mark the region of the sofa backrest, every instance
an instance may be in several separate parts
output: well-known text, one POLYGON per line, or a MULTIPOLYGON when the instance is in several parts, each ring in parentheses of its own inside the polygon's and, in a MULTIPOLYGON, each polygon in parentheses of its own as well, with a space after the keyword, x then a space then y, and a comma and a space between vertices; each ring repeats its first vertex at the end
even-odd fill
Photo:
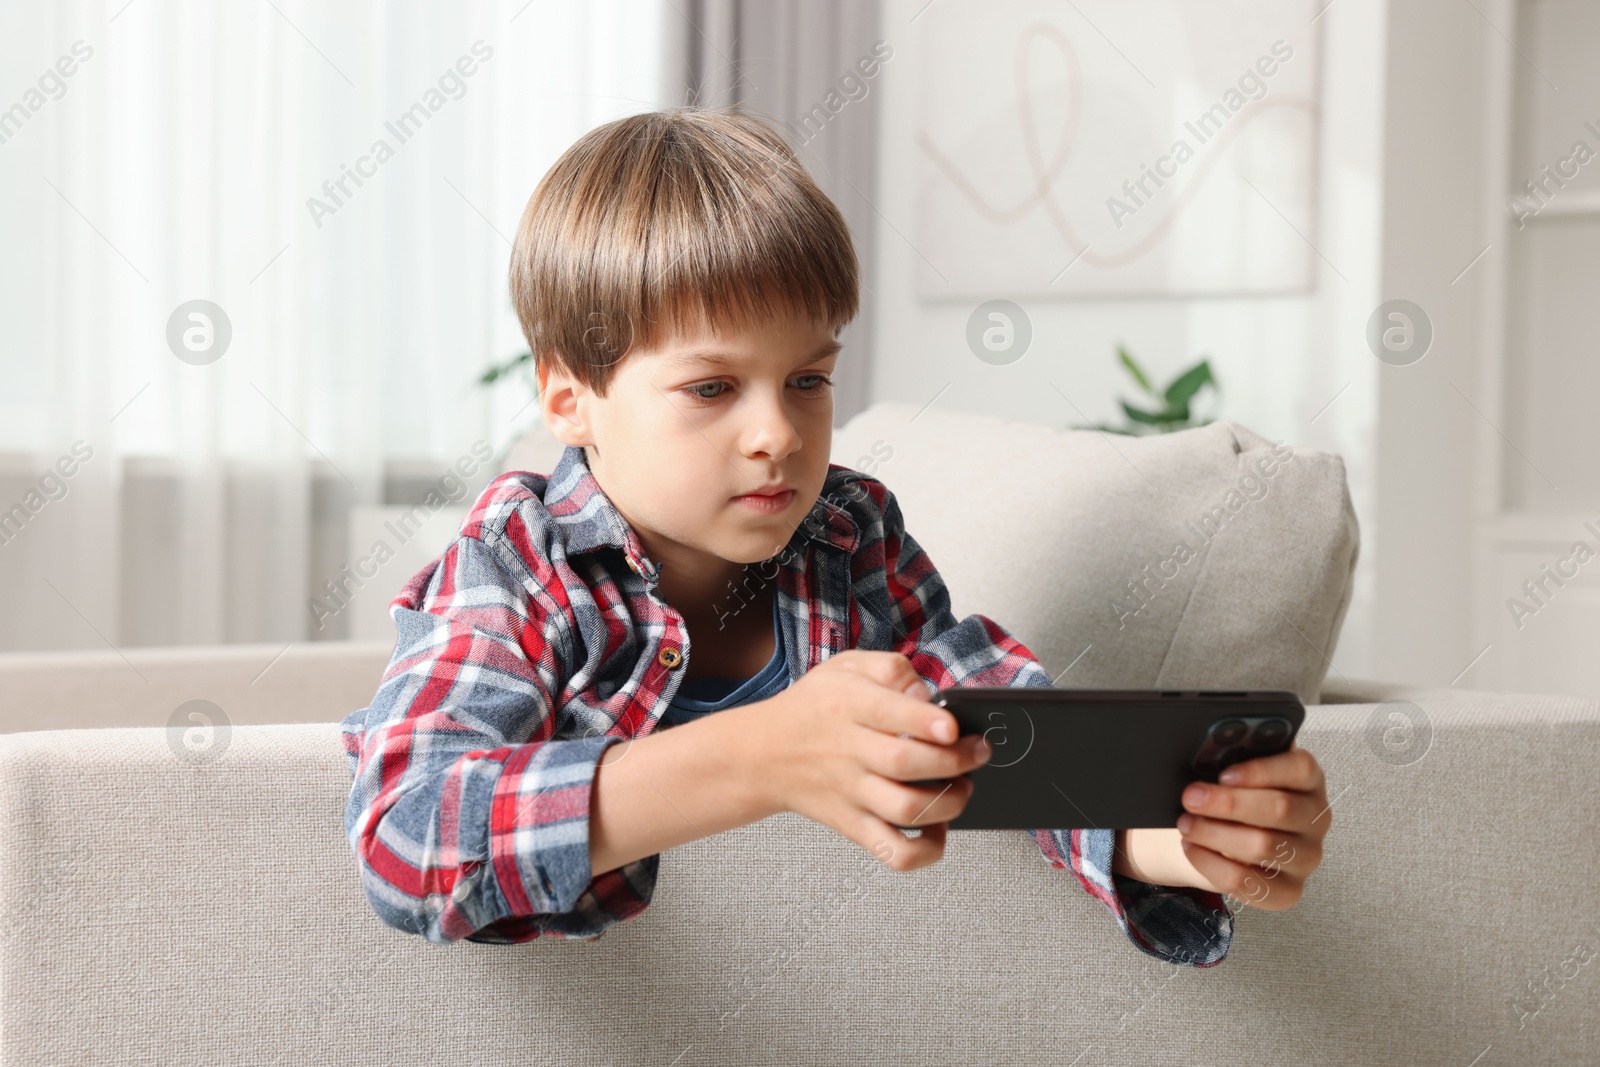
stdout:
POLYGON ((1146 438, 1060 429, 933 408, 883 402, 859 414, 834 434, 833 460, 879 477, 899 500, 908 529, 946 579, 956 614, 983 613, 1011 630, 1065 688, 1284 688, 1316 703, 1353 590, 1359 531, 1340 456, 1271 442, 1232 421, 1146 438))
POLYGON ((1239 910, 1229 957, 1205 971, 1166 964, 1139 953, 1068 871, 1051 868, 1022 831, 953 831, 942 862, 904 875, 880 866, 867 851, 800 817, 787 814, 664 853, 651 906, 591 943, 542 939, 520 945, 432 944, 382 925, 365 900, 340 820, 349 784, 334 724, 241 727, 209 762, 180 759, 164 730, 37 732, 0 736, 0 1062, 12 1067, 134 1064, 552 1065, 1007 1064, 1485 1064, 1594 1062, 1593 1019, 1600 1015, 1600 824, 1572 804, 1592 786, 1600 707, 1594 700, 1453 693, 1451 702, 1420 700, 1410 747, 1390 744, 1391 709, 1379 704, 1312 707, 1300 739, 1325 765, 1333 814, 1324 863, 1291 911, 1239 910))

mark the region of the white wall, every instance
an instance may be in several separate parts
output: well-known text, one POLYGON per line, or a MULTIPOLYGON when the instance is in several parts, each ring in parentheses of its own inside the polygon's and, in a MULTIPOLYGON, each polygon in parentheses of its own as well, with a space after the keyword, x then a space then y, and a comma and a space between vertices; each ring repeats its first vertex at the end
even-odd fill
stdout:
MULTIPOLYGON (((1433 324, 1434 346, 1422 360, 1410 366, 1380 368, 1378 451, 1386 460, 1376 472, 1376 503, 1384 519, 1387 540, 1375 559, 1379 598, 1374 633, 1376 675, 1428 684, 1488 688, 1481 675, 1463 674, 1481 648, 1472 637, 1477 511, 1473 480, 1483 416, 1472 408, 1494 409, 1480 385, 1481 345, 1478 311, 1502 258, 1496 248, 1463 277, 1461 272, 1486 244, 1484 204, 1500 201, 1485 185, 1487 42, 1506 47, 1485 23, 1485 15, 1447 0, 1410 0, 1391 10, 1385 129, 1385 188, 1382 299, 1405 298, 1424 308, 1433 324)), ((1505 3, 1490 3, 1483 10, 1513 32, 1505 3)))
MULTIPOLYGON (((993 366, 975 359, 965 342, 966 322, 975 302, 919 302, 913 291, 915 182, 917 93, 922 77, 958 76, 1010 99, 1012 72, 930 72, 924 69, 914 21, 928 0, 886 0, 882 34, 896 51, 880 78, 881 156, 876 196, 878 269, 871 281, 878 300, 870 399, 952 407, 1060 427, 1084 422, 1062 394, 1091 421, 1121 421, 1116 399, 1136 399, 1113 354, 1121 341, 1162 381, 1207 354, 1224 388, 1222 416, 1299 447, 1337 452, 1344 457, 1363 538, 1356 590, 1329 675, 1375 675, 1373 561, 1381 542, 1375 511, 1378 363, 1365 344, 1365 323, 1379 299, 1386 0, 1340 0, 1320 15, 1323 107, 1316 230, 1308 236, 1320 252, 1314 293, 1254 299, 1222 298, 1019 301, 1033 322, 1030 351, 1013 365, 993 366)), ((1068 205, 1069 210, 1104 211, 1096 204, 1068 205)))

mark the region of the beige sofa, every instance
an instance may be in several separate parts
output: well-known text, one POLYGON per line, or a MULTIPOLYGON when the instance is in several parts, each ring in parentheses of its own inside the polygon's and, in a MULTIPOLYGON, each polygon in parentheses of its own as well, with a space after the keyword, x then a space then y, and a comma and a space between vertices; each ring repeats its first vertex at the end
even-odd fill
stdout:
POLYGON ((1600 705, 1581 698, 1428 689, 1325 676, 1348 600, 1358 535, 1338 457, 1298 449, 1263 468, 1273 445, 1233 424, 1135 441, 881 404, 838 431, 834 459, 875 472, 898 494, 911 529, 949 580, 958 615, 980 611, 1008 625, 1066 685, 1292 688, 1310 705, 1302 740, 1328 771, 1334 816, 1325 863, 1291 912, 1240 911, 1230 957, 1206 971, 1172 966, 1139 953, 1069 873, 1050 868, 1022 832, 960 832, 935 867, 897 875, 829 831, 790 814, 667 852, 652 906, 595 941, 437 946, 381 925, 364 899, 340 821, 350 782, 334 722, 372 697, 391 650, 385 642, 0 656, 0 914, 0 1062, 8 1064, 508 1064, 1117 1063, 1478 1064, 1595 1062, 1592 1020, 1600 1014, 1600 839, 1584 804, 1600 744, 1600 705))

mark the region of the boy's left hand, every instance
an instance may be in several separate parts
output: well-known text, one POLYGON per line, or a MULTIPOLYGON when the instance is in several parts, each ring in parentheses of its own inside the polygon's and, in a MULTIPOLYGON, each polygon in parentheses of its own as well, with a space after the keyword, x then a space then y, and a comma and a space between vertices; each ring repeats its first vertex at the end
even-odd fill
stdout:
POLYGON ((1332 822, 1323 771, 1313 756, 1292 742, 1287 752, 1237 763, 1224 772, 1220 784, 1194 782, 1183 793, 1184 814, 1178 821, 1184 856, 1209 884, 1203 887, 1265 910, 1286 911, 1300 899, 1306 879, 1321 862, 1323 840, 1332 822), (1197 789, 1205 791, 1204 799, 1195 796, 1197 789))

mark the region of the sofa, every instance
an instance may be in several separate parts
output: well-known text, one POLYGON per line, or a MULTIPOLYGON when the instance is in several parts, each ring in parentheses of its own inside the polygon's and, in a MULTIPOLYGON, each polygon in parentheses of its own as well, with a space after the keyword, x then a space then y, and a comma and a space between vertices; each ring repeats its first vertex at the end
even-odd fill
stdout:
POLYGON ((1338 456, 1271 442, 1233 422, 1136 439, 880 403, 836 431, 833 460, 874 473, 897 494, 909 528, 947 578, 957 616, 981 611, 1010 628, 1065 687, 1288 688, 1308 705, 1300 741, 1325 767, 1333 807, 1325 859, 1296 908, 1280 913, 1237 907, 1231 953, 1210 969, 1173 965, 1140 952, 1069 872, 1050 866, 1023 831, 957 831, 938 865, 898 874, 827 829, 790 813, 668 851, 650 907, 594 940, 436 945, 382 925, 364 897, 340 822, 350 783, 336 720, 372 699, 392 643, 348 642, 0 655, 0 914, 0 1062, 11 1065, 787 1064, 1478 1064, 1599 1062, 1592 1021, 1600 1016, 1600 833, 1581 809, 1600 748, 1600 703, 1576 696, 1476 692, 1346 677, 1331 666, 1359 555, 1359 532, 1338 456))

